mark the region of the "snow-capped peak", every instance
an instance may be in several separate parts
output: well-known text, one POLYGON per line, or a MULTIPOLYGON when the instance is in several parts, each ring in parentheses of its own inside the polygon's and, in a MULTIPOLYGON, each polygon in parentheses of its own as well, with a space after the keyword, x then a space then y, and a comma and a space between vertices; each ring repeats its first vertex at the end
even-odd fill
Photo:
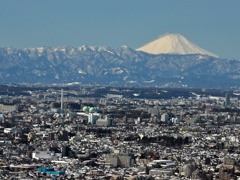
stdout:
POLYGON ((135 50, 139 51, 143 51, 152 54, 203 54, 215 57, 219 57, 218 56, 201 48, 195 44, 186 39, 185 37, 179 34, 165 34, 159 38, 135 50))

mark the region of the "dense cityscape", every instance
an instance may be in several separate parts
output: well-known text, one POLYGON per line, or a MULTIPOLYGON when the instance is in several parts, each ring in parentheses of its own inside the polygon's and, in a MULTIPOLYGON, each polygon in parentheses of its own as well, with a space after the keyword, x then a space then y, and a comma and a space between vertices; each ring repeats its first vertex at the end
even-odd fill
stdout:
POLYGON ((0 85, 0 141, 1 145, 0 156, 1 179, 110 179, 138 179, 142 180, 159 179, 236 179, 240 178, 239 151, 239 138, 240 116, 238 92, 234 90, 180 89, 119 87, 89 86, 68 86, 0 85))
POLYGON ((0 180, 240 180, 240 45, 239 0, 225 1, 169 1, 153 0, 149 1, 129 0, 114 1, 110 0, 100 1, 50 1, 13 0, 9 1, 1 1, 0 8, 1 27, 0 32, 0 180))

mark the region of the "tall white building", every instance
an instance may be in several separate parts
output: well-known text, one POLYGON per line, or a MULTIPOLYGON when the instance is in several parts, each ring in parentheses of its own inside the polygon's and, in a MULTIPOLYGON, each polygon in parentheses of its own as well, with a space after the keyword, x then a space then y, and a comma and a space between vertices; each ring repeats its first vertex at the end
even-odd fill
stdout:
POLYGON ((169 118, 168 114, 165 113, 161 115, 161 122, 166 122, 170 119, 169 118))

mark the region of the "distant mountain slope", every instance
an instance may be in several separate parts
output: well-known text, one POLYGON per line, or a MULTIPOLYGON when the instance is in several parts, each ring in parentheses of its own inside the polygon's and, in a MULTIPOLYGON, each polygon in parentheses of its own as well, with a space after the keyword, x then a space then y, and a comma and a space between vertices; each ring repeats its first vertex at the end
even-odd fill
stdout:
POLYGON ((221 87, 240 86, 240 61, 235 59, 222 59, 211 56, 198 54, 179 55, 175 54, 164 54, 156 55, 134 50, 126 46, 124 46, 114 49, 109 47, 83 46, 76 48, 68 46, 62 47, 50 47, 28 48, 19 49, 11 48, 0 48, 0 83, 66 83, 77 82, 85 84, 91 83, 91 84, 114 85, 147 86, 182 87, 221 87))
POLYGON ((167 34, 163 36, 135 50, 146 52, 152 54, 200 54, 207 55, 215 57, 219 57, 218 56, 203 49, 199 47, 185 38, 185 37, 179 34, 167 34))

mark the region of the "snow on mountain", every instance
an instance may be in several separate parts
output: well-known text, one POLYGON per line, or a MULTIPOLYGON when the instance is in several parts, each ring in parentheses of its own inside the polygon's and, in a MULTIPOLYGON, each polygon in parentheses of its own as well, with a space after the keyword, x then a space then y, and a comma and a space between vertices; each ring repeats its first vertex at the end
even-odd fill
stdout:
POLYGON ((146 52, 152 54, 202 54, 211 56, 215 57, 219 57, 218 56, 201 48, 195 44, 186 39, 185 37, 179 34, 166 34, 155 40, 135 50, 146 52))
POLYGON ((84 45, 80 47, 63 46, 55 47, 43 47, 18 49, 9 47, 5 48, 0 48, 0 83, 68 83, 77 82, 83 84, 89 84, 118 85, 133 85, 172 87, 209 87, 214 88, 240 86, 240 60, 216 58, 215 56, 196 47, 179 35, 174 35, 175 37, 171 40, 171 44, 175 44, 175 49, 180 49, 182 54, 174 52, 174 54, 162 54, 156 55, 134 50, 129 47, 125 46, 114 48, 103 46, 88 46, 84 45), (183 47, 179 46, 180 43, 183 47))

